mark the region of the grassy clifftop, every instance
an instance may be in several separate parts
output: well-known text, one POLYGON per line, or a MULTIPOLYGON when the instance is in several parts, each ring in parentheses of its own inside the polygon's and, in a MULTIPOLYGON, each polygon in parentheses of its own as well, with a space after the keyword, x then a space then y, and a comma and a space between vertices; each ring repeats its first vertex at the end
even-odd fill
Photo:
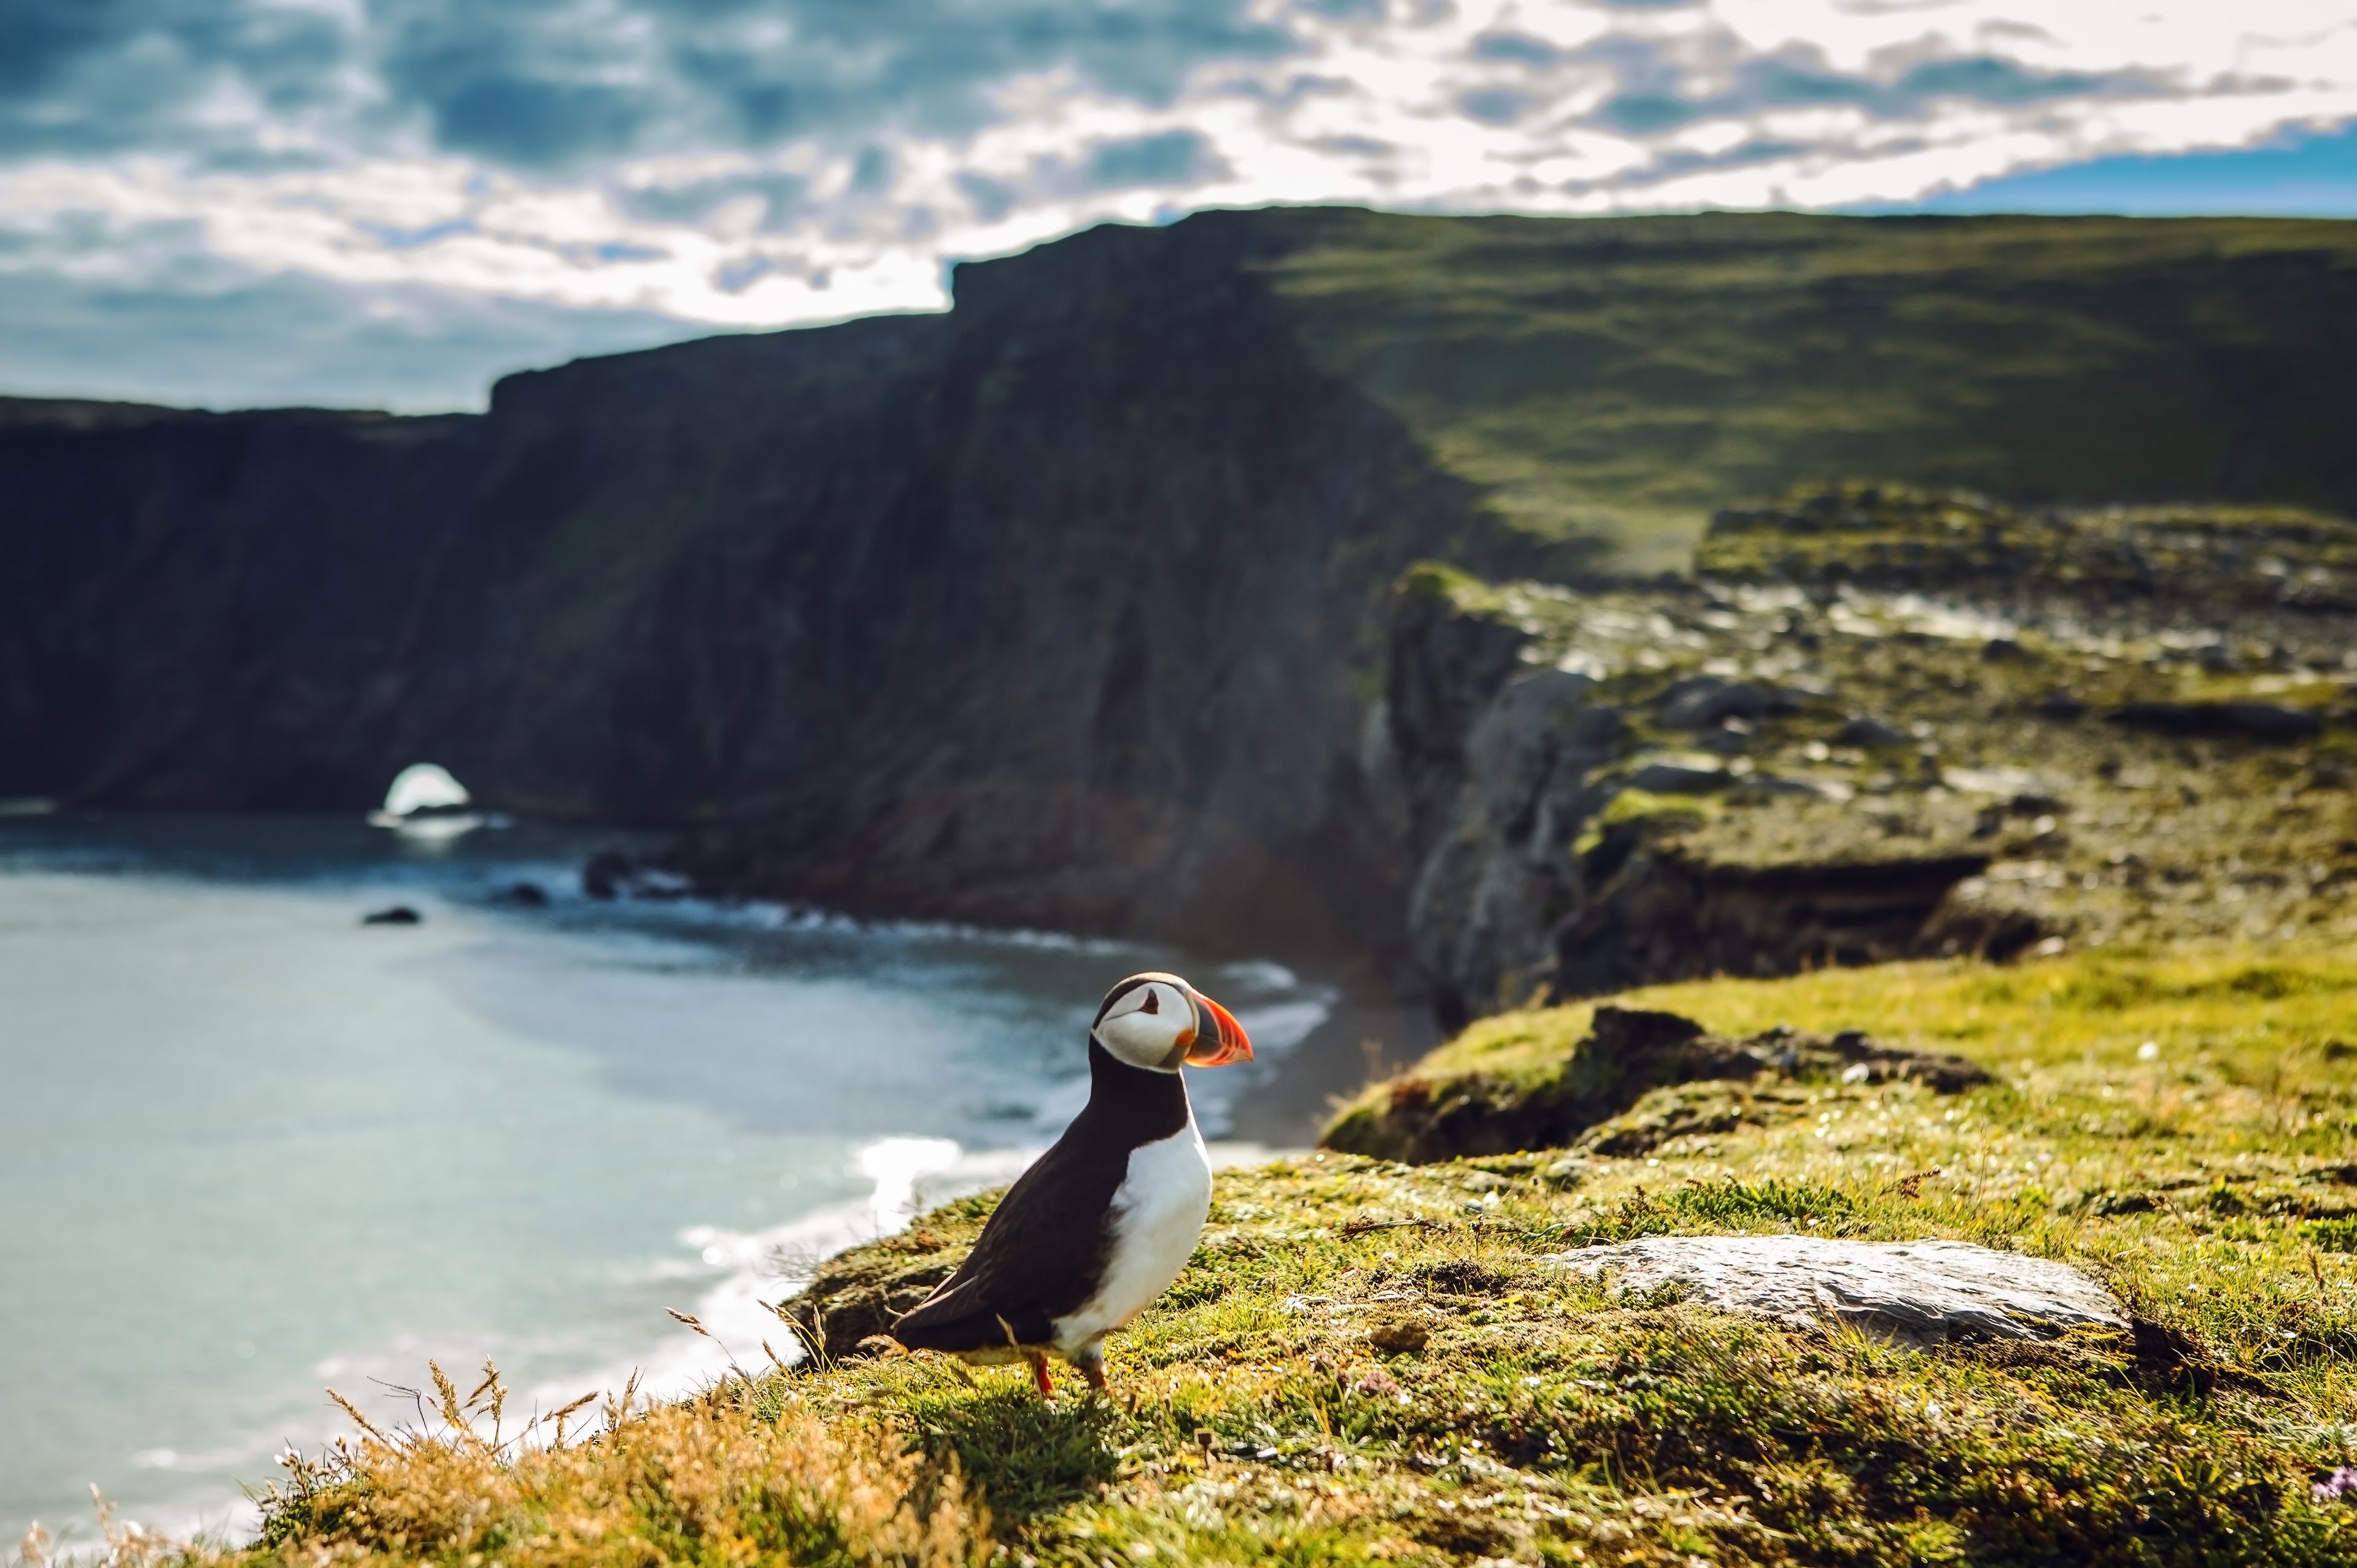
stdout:
MULTIPOLYGON (((2357 1553, 2357 1506, 2313 1488, 2357 1457, 2348 1358, 2357 1337, 2357 962, 2337 950, 2220 947, 2175 956, 2078 955, 1998 971, 1957 961, 1677 987, 1631 1000, 1682 1009, 1717 1030, 1852 1028, 1975 1057, 1996 1080, 1952 1097, 1910 1082, 1762 1084, 1736 1115, 1691 1117, 1693 1089, 1662 1089, 1626 1113, 1642 1152, 1550 1151, 1416 1167, 1329 1153, 1222 1176, 1211 1226, 1179 1283, 1111 1348, 1114 1399, 1034 1400, 1019 1369, 964 1373, 933 1358, 867 1359, 731 1379, 689 1404, 625 1415, 554 1452, 496 1451, 457 1432, 357 1442, 270 1503, 270 1534, 246 1562, 1405 1563, 2341 1563, 2357 1553), (2107 1282, 2138 1322, 2135 1332, 1927 1350, 1709 1312, 1669 1291, 1631 1296, 1548 1265, 1545 1254, 1645 1234, 1783 1231, 1872 1239, 1952 1237, 2072 1262, 2107 1282)), ((1417 1071, 1535 1084, 1587 1026, 1581 1006, 1488 1020, 1417 1071)), ((879 1278, 953 1259, 988 1212, 987 1197, 950 1207, 822 1274, 812 1294, 839 1311, 879 1278)))
POLYGON ((1266 269, 1315 353, 1399 417, 1448 469, 1482 487, 1501 514, 1542 537, 1592 535, 1607 542, 1598 564, 1652 569, 1684 565, 1713 507, 1826 474, 1869 472, 1920 484, 1958 484, 2040 502, 2261 499, 2357 510, 2337 409, 2357 397, 2357 229, 2347 222, 2072 218, 1852 219, 1754 213, 1588 220, 1410 218, 1335 211, 1218 219, 1266 224, 1285 248, 1266 269))

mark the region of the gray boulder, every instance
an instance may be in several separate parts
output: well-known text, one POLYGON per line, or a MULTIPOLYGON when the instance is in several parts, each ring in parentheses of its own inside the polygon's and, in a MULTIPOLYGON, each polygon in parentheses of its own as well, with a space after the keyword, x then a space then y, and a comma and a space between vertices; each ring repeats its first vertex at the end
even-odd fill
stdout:
POLYGON ((1668 728, 1700 729, 1715 726, 1732 717, 1750 722, 1792 708, 1791 700, 1770 687, 1751 682, 1730 682, 1718 677, 1697 675, 1676 681, 1664 693, 1656 714, 1656 722, 1668 728))
POLYGON ((1637 769, 1625 779, 1629 787, 1652 793, 1668 795, 1709 793, 1725 789, 1734 777, 1727 768, 1714 758, 1701 757, 1653 759, 1637 769))
POLYGON ((1548 1262, 1592 1275, 1606 1274, 1627 1291, 1648 1291, 1669 1285, 1686 1285, 1695 1299, 1720 1310, 1761 1316, 1803 1328, 1845 1321, 1883 1337, 1918 1345, 1974 1338, 2043 1339, 2082 1326, 2127 1329, 2126 1312, 2104 1286, 2080 1271, 2052 1261, 1950 1240, 1874 1243, 1792 1235, 1728 1237, 1658 1237, 1551 1255, 1548 1262))
POLYGON ((1895 746, 1906 743, 1911 738, 1908 734, 1881 720, 1867 714, 1857 714, 1850 718, 1835 737, 1835 744, 1847 746, 1874 747, 1895 746))

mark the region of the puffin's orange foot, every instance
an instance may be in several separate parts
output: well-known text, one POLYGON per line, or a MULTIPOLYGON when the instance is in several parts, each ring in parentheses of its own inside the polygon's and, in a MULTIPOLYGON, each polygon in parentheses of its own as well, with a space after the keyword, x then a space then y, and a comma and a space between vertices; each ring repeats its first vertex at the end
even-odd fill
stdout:
POLYGON ((1080 1363, 1080 1369, 1091 1388, 1101 1394, 1108 1391, 1108 1383, 1102 1360, 1092 1360, 1080 1363))
POLYGON ((1050 1373, 1044 1358, 1032 1359, 1030 1363, 1039 1395, 1044 1399, 1050 1399, 1053 1395, 1053 1387, 1050 1373))

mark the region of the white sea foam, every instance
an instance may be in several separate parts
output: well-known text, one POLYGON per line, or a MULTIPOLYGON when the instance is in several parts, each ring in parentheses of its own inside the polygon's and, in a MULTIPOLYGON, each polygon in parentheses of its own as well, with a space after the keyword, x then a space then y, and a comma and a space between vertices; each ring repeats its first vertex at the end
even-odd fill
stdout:
POLYGON ((1229 962, 1222 965, 1218 972, 1222 982, 1266 991, 1284 991, 1292 989, 1299 983, 1297 972, 1283 965, 1270 961, 1248 960, 1229 962))
MULTIPOLYGON (((1091 937, 1028 928, 1001 928, 925 919, 866 919, 817 907, 759 898, 723 898, 694 896, 621 900, 625 907, 648 912, 651 918, 689 923, 923 941, 954 941, 1062 952, 1108 954, 1139 950, 1139 944, 1117 939, 1091 937)), ((563 878, 569 886, 573 876, 568 868, 563 878)))
POLYGON ((675 1397, 704 1386, 737 1366, 749 1369, 769 1364, 763 1345, 789 1364, 802 1353, 771 1308, 798 1292, 822 1262, 834 1254, 903 1229, 917 1213, 963 1195, 1010 1181, 1038 1156, 1039 1148, 970 1152, 947 1139, 895 1137, 866 1144, 854 1154, 854 1168, 874 1185, 861 1198, 834 1204, 780 1225, 749 1231, 715 1225, 690 1226, 678 1238, 708 1273, 691 1311, 710 1337, 682 1328, 651 1344, 644 1357, 628 1365, 614 1360, 586 1373, 549 1379, 532 1391, 544 1406, 563 1403, 591 1387, 615 1392, 636 1372, 640 1389, 653 1398, 675 1397))

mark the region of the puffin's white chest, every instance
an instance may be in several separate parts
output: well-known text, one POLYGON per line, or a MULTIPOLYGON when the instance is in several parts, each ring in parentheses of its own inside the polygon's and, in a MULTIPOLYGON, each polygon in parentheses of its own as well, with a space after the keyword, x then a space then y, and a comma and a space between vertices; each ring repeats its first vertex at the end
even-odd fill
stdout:
POLYGON ((1177 1277, 1193 1251, 1207 1219, 1212 1183, 1207 1151, 1190 1114, 1187 1126, 1170 1137, 1141 1146, 1131 1153, 1125 1176, 1112 1198, 1112 1239, 1103 1275, 1094 1296, 1057 1325, 1059 1347, 1076 1348, 1126 1322, 1163 1292, 1177 1277))

